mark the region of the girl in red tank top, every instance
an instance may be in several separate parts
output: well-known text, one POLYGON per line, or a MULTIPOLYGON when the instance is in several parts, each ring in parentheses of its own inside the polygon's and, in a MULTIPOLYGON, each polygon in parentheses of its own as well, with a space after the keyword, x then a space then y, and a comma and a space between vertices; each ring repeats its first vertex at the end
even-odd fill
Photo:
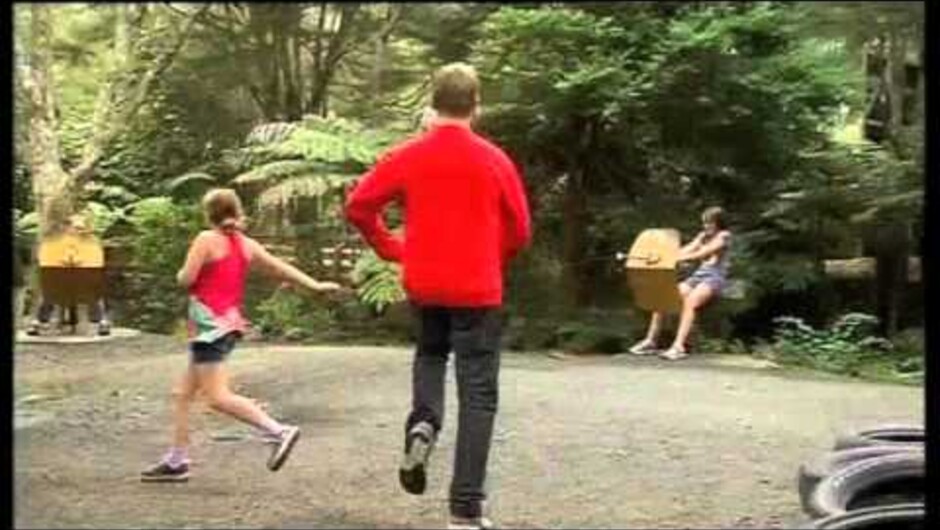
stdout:
POLYGON ((222 232, 224 242, 216 236, 217 242, 227 245, 227 252, 222 258, 203 264, 195 281, 189 288, 190 296, 188 314, 189 335, 192 342, 211 343, 231 333, 243 333, 247 325, 242 313, 242 304, 245 282, 250 262, 249 256, 241 235, 237 230, 222 232))
POLYGON ((171 448, 158 463, 142 473, 142 480, 148 482, 176 482, 189 480, 188 421, 190 403, 199 391, 204 394, 212 408, 256 427, 273 447, 266 464, 271 471, 277 471, 289 455, 300 434, 299 427, 283 424, 272 418, 252 400, 231 392, 223 362, 244 332, 247 325, 242 308, 245 282, 250 265, 255 261, 271 275, 318 292, 338 289, 340 285, 330 282, 319 282, 287 263, 273 256, 259 243, 241 232, 242 206, 234 190, 216 189, 207 193, 202 202, 207 219, 212 228, 199 234, 191 244, 185 263, 177 276, 178 282, 189 291, 188 322, 191 355, 188 368, 174 389, 174 434, 171 448))

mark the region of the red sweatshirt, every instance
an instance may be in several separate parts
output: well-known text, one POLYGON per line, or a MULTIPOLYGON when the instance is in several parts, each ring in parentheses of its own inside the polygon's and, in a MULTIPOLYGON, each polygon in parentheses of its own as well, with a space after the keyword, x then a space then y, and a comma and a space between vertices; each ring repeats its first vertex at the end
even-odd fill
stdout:
POLYGON ((530 242, 531 232, 528 207, 521 179, 512 162, 502 150, 464 126, 446 124, 437 126, 427 133, 397 146, 384 155, 348 196, 345 209, 348 220, 356 226, 381 258, 403 263, 405 289, 410 299, 418 304, 451 307, 481 307, 502 305, 503 268, 515 254, 530 242), (393 199, 400 199, 404 207, 406 226, 404 238, 391 234, 382 220, 383 208, 393 199))

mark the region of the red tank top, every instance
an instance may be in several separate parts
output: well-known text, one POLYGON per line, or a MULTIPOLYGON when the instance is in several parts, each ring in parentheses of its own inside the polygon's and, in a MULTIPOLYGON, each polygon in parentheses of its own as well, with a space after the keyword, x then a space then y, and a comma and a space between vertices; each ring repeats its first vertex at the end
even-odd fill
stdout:
POLYGON ((225 257, 203 264, 195 281, 190 287, 189 321, 190 339, 199 342, 212 342, 231 332, 243 332, 248 324, 241 313, 246 279, 250 262, 241 234, 237 232, 225 233, 229 249, 225 257))

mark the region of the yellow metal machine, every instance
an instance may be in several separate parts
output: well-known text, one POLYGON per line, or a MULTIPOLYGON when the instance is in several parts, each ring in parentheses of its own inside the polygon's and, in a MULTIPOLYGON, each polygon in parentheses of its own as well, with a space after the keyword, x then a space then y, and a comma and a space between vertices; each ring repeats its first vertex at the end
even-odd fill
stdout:
POLYGON ((680 234, 678 230, 670 229, 646 229, 638 235, 625 258, 628 285, 633 293, 635 302, 639 308, 652 312, 677 313, 681 310, 682 302, 678 287, 678 258, 680 246, 680 234))
POLYGON ((40 270, 40 282, 43 299, 50 303, 61 306, 86 305, 96 303, 105 297, 105 269, 104 250, 102 244, 95 235, 68 233, 47 238, 41 242, 38 251, 38 259, 40 270))

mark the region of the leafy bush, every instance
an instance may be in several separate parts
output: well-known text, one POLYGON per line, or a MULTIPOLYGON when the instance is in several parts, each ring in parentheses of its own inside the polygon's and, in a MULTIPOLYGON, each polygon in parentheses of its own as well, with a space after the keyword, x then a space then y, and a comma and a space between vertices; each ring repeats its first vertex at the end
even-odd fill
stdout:
POLYGON ((696 352, 711 354, 725 354, 746 355, 751 353, 750 348, 742 341, 738 339, 708 338, 703 338, 698 343, 696 347, 696 352))
POLYGON ((335 326, 335 320, 331 311, 312 303, 310 298, 288 290, 278 289, 270 296, 255 307, 251 316, 254 323, 265 336, 283 337, 292 340, 305 339, 310 337, 319 331, 330 330, 335 326))
POLYGON ((398 265, 380 259, 373 251, 369 250, 361 255, 354 266, 352 273, 353 282, 357 285, 357 295, 360 301, 372 309, 376 314, 380 314, 389 306, 406 300, 406 295, 400 281, 400 274, 398 265))
POLYGON ((141 201, 133 205, 128 220, 133 228, 133 234, 129 241, 137 280, 129 287, 135 292, 124 299, 135 301, 126 317, 131 324, 151 332, 172 332, 177 321, 184 316, 186 293, 176 285, 175 274, 185 259, 189 243, 202 227, 202 216, 197 206, 186 206, 174 203, 170 198, 156 197, 141 201))
POLYGON ((611 354, 623 352, 628 348, 635 337, 637 321, 629 311, 611 310, 600 308, 596 308, 586 311, 575 318, 566 318, 562 315, 518 313, 510 311, 509 320, 504 332, 504 344, 506 348, 517 351, 534 351, 558 349, 573 353, 611 354))
POLYGON ((624 325, 624 321, 615 321, 611 319, 592 319, 565 323, 556 329, 557 345, 563 350, 575 353, 603 353, 612 354, 622 352, 629 348, 632 335, 630 327, 624 325))
POLYGON ((369 130, 354 120, 313 117, 304 121, 292 123, 268 123, 257 126, 249 134, 244 146, 224 152, 225 165, 219 171, 233 176, 231 182, 250 194, 259 214, 280 209, 296 210, 300 200, 312 198, 328 202, 339 199, 347 185, 371 165, 379 154, 391 141, 390 132, 369 130))
POLYGON ((878 322, 877 318, 863 313, 849 313, 838 319, 826 329, 815 329, 799 318, 787 316, 774 319, 776 327, 773 346, 779 360, 786 363, 807 366, 817 369, 848 375, 896 375, 902 372, 917 372, 918 366, 917 356, 899 355, 896 346, 886 339, 875 335, 878 322))

